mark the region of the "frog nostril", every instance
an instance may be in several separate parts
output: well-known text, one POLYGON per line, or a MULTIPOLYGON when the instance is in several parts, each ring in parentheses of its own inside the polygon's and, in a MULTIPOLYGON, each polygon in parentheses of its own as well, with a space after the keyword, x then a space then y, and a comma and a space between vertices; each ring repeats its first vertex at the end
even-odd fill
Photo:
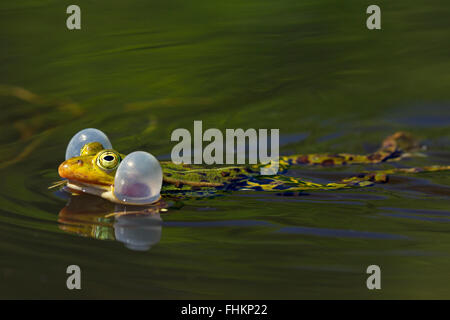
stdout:
POLYGON ((83 165, 83 161, 82 160, 78 160, 77 163, 80 167, 81 166, 83 165))

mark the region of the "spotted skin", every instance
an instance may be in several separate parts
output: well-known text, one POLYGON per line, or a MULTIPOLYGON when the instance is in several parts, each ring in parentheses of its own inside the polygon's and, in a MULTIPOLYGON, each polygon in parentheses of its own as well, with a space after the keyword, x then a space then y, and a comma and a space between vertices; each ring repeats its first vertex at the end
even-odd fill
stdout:
MULTIPOLYGON (((234 190, 270 191, 285 194, 289 193, 316 190, 331 190, 371 186, 375 183, 384 183, 388 181, 388 175, 398 173, 412 173, 450 170, 450 166, 432 166, 420 168, 394 169, 369 172, 364 172, 356 176, 345 178, 340 181, 321 184, 286 175, 289 168, 294 165, 317 166, 333 166, 357 164, 374 164, 391 161, 397 161, 411 156, 420 149, 420 145, 409 133, 397 132, 384 140, 376 152, 365 155, 343 153, 335 154, 311 154, 284 156, 279 158, 279 170, 277 175, 260 175, 260 170, 264 165, 230 166, 205 166, 199 165, 177 164, 167 161, 160 162, 163 172, 163 184, 161 192, 162 197, 179 199, 212 197, 234 190)), ((70 159, 61 164, 59 170, 61 177, 87 182, 103 188, 114 185, 115 169, 107 172, 98 169, 96 159, 104 150, 100 143, 91 143, 83 147, 80 157, 70 159)), ((117 153, 123 160, 125 155, 117 153)))
POLYGON ((432 166, 420 168, 394 169, 369 172, 364 172, 356 176, 343 179, 341 181, 321 184, 286 175, 289 168, 294 165, 335 166, 357 164, 375 164, 384 162, 399 161, 420 150, 420 146, 410 133, 397 132, 384 140, 376 152, 365 155, 343 153, 337 154, 315 154, 295 155, 280 157, 279 162, 279 174, 273 176, 259 175, 261 165, 253 165, 237 167, 212 168, 208 169, 200 166, 188 165, 176 165, 169 163, 163 163, 164 180, 163 193, 170 196, 187 197, 200 197, 217 195, 220 191, 242 190, 265 191, 277 192, 283 194, 315 190, 333 190, 347 188, 366 187, 378 183, 384 183, 388 181, 388 175, 398 173, 412 173, 450 170, 450 166, 432 166), (212 183, 217 185, 206 185, 212 183))

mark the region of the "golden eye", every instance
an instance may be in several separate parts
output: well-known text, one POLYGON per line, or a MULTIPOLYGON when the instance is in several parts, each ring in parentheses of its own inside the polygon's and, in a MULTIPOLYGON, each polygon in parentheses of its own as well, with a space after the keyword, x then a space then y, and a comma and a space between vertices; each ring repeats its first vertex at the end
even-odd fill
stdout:
POLYGON ((101 168, 107 170, 112 170, 116 169, 120 161, 120 155, 117 153, 111 150, 105 150, 100 153, 97 157, 97 165, 101 168))

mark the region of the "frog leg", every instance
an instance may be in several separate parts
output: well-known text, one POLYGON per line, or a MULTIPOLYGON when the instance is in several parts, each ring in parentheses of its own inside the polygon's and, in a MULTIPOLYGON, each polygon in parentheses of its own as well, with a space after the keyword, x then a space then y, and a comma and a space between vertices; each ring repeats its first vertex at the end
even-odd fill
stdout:
POLYGON ((302 154, 280 157, 280 164, 282 168, 286 168, 292 165, 298 165, 298 164, 330 166, 336 165, 355 164, 371 164, 389 161, 397 161, 412 155, 410 152, 419 150, 420 146, 416 139, 410 134, 405 132, 396 132, 396 133, 386 138, 379 149, 371 154, 363 155, 345 153, 331 154, 302 154))
POLYGON ((308 181, 302 180, 298 178, 281 175, 271 176, 264 176, 252 177, 242 182, 237 190, 275 191, 284 192, 311 191, 318 190, 332 190, 348 188, 365 187, 374 185, 376 183, 384 183, 388 182, 388 175, 392 174, 401 173, 411 174, 412 173, 433 172, 450 170, 450 165, 444 166, 435 165, 433 166, 411 168, 398 168, 386 170, 381 170, 368 172, 364 172, 359 175, 343 179, 338 182, 334 182, 326 184, 320 184, 308 181))
POLYGON ((333 190, 345 188, 363 187, 366 186, 373 185, 373 182, 367 180, 343 182, 321 184, 303 180, 298 178, 281 175, 277 175, 275 176, 263 176, 253 177, 247 180, 243 183, 241 183, 239 190, 244 191, 244 190, 267 191, 290 192, 312 191, 317 190, 333 190))

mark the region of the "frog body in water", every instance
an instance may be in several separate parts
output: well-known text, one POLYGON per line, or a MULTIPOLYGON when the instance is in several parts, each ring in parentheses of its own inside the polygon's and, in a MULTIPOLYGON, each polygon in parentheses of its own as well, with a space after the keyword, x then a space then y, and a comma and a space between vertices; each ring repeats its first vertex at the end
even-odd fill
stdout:
MULTIPOLYGON (((80 152, 80 156, 71 158, 63 162, 59 167, 58 172, 60 176, 66 180, 66 185, 72 192, 93 194, 114 202, 123 203, 114 196, 114 192, 116 171, 120 163, 126 156, 112 149, 106 149, 98 142, 92 142, 86 144, 80 152)), ((237 187, 237 182, 246 180, 253 176, 257 176, 258 172, 249 167, 234 167, 206 168, 201 166, 180 164, 175 164, 168 161, 160 162, 163 173, 163 182, 161 194, 176 197, 177 192, 185 196, 191 191, 195 192, 196 196, 204 195, 208 192, 229 189, 234 185, 237 187)), ((128 188, 127 193, 137 196, 146 192, 144 185, 135 184, 128 188)))
MULTIPOLYGON (((157 167, 155 173, 150 172, 150 176, 157 175, 158 169, 162 175, 159 185, 160 189, 150 201, 137 203, 117 195, 125 194, 132 199, 140 199, 151 192, 152 185, 143 183, 129 183, 118 174, 120 164, 129 157, 109 147, 109 141, 104 142, 108 147, 97 141, 88 142, 72 157, 66 153, 66 160, 59 167, 58 171, 60 176, 66 180, 55 185, 65 184, 68 191, 96 195, 116 203, 129 204, 146 204, 157 202, 160 198, 160 194, 164 197, 179 198, 212 196, 224 191, 239 190, 274 191, 284 194, 309 190, 329 190, 369 186, 379 182, 387 182, 387 174, 398 173, 409 173, 448 170, 450 166, 435 166, 420 168, 394 169, 371 172, 364 172, 356 176, 325 184, 316 183, 285 175, 289 167, 293 165, 314 165, 325 166, 351 164, 371 164, 390 161, 396 161, 409 156, 418 150, 420 146, 408 133, 398 132, 384 140, 381 146, 376 152, 367 155, 341 154, 317 154, 284 156, 279 158, 279 166, 280 170, 277 175, 269 176, 261 176, 259 172, 262 165, 249 165, 218 167, 196 165, 176 164, 168 161, 158 162, 155 158, 149 167, 153 166, 157 167)), ((128 162, 129 167, 137 166, 139 161, 128 162)))

